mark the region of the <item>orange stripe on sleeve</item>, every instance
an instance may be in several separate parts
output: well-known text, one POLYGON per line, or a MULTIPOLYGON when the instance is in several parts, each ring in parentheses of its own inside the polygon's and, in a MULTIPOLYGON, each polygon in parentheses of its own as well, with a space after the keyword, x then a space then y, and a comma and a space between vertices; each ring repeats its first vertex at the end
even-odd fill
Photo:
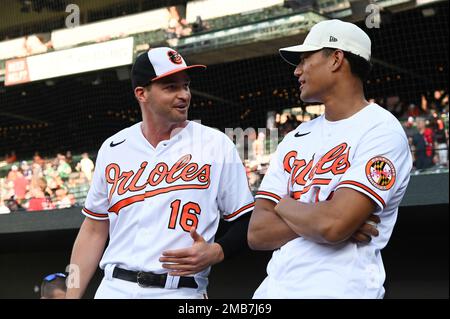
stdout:
POLYGON ((87 214, 94 217, 101 218, 107 218, 108 216, 108 214, 106 214, 96 213, 91 211, 86 208, 81 209, 87 214))
POLYGON ((244 206, 238 210, 234 212, 233 213, 226 216, 224 216, 225 221, 226 220, 230 219, 243 212, 253 207, 254 207, 255 203, 254 202, 249 204, 245 206, 244 206))
POLYGON ((259 195, 263 196, 267 196, 277 200, 278 201, 282 200, 281 199, 281 197, 273 193, 264 191, 258 191, 256 194, 257 197, 259 195))
POLYGON ((350 185, 358 187, 362 189, 367 192, 374 197, 381 203, 383 207, 386 207, 386 203, 384 201, 381 196, 380 196, 375 192, 371 189, 365 185, 355 181, 349 181, 351 180, 347 181, 344 181, 339 183, 336 188, 337 188, 342 185, 344 186, 346 185, 350 185))

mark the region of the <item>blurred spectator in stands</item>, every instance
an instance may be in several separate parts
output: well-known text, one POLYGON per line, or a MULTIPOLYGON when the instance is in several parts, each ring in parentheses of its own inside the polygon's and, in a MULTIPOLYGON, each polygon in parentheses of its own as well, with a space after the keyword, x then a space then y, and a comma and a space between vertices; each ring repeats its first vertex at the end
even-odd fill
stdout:
POLYGON ((45 177, 49 176, 53 176, 56 172, 55 166, 51 160, 46 160, 48 161, 45 161, 43 173, 45 177))
POLYGON ((59 175, 57 173, 57 175, 52 177, 52 178, 47 181, 47 185, 48 193, 52 196, 54 196, 57 189, 65 185, 64 184, 64 183, 59 175))
POLYGON ((75 168, 73 161, 73 159, 72 154, 70 150, 69 149, 66 153, 65 157, 65 161, 68 163, 72 170, 73 169, 75 168))
POLYGON ((46 180, 47 184, 50 184, 52 180, 54 180, 58 174, 56 169, 57 167, 55 168, 53 163, 51 161, 47 161, 45 164, 45 168, 43 172, 44 177, 46 180))
POLYGON ((41 189, 40 187, 33 187, 30 191, 30 196, 31 196, 27 204, 26 205, 27 211, 39 211, 52 209, 55 207, 54 206, 45 195, 45 194, 41 189))
POLYGON ((3 197, 6 203, 6 200, 12 197, 14 197, 15 193, 14 192, 14 182, 5 178, 7 179, 0 179, 0 180, 2 183, 2 191, 3 197))
POLYGON ((262 167, 260 167, 263 160, 265 141, 265 135, 263 132, 259 132, 257 137, 253 143, 252 142, 252 147, 253 155, 258 166, 257 168, 258 170, 262 167))
POLYGON ((401 100, 400 100, 399 96, 391 96, 386 99, 386 103, 385 108, 390 112, 396 117, 399 118, 402 114, 403 113, 402 110, 403 105, 401 100))
POLYGON ((409 104, 406 116, 409 117, 414 117, 414 118, 419 116, 420 115, 420 111, 418 106, 412 103, 410 104, 409 104))
POLYGON ((421 109, 421 113, 427 114, 428 112, 428 102, 426 97, 423 93, 421 96, 421 104, 420 102, 421 109))
POLYGON ((6 200, 5 199, 5 204, 11 212, 16 212, 22 210, 23 210, 23 208, 17 200, 13 196, 6 200))
POLYGON ((32 168, 29 166, 27 161, 22 161, 20 167, 22 173, 27 180, 30 181, 32 177, 32 168))
POLYGON ((5 214, 10 213, 10 209, 5 205, 5 200, 3 199, 7 198, 8 192, 7 186, 7 182, 6 178, 0 178, 0 214, 5 214))
POLYGON ((415 127, 415 123, 414 118, 410 116, 407 121, 403 124, 405 132, 409 140, 410 139, 412 143, 412 140, 413 136, 417 133, 417 128, 415 127))
POLYGON ((31 55, 43 53, 47 52, 48 49, 52 47, 52 42, 50 41, 46 41, 45 36, 46 35, 38 34, 40 35, 35 34, 35 35, 24 36, 24 44, 27 55, 31 55))
POLYGON ((444 122, 440 116, 437 113, 433 113, 433 123, 435 135, 435 148, 437 151, 437 155, 438 157, 436 163, 442 166, 448 166, 448 132, 445 128, 444 122))
POLYGON ((299 122, 294 114, 284 114, 280 116, 279 127, 278 125, 280 136, 278 137, 283 137, 293 130, 297 128, 300 124, 302 122, 299 122), (283 121, 283 116, 285 119, 284 123, 283 121))
POLYGON ((192 32, 194 33, 198 33, 206 30, 210 28, 209 27, 207 23, 202 20, 201 16, 197 16, 195 22, 192 23, 192 32))
POLYGON ((22 209, 21 205, 20 204, 16 199, 15 190, 15 185, 14 183, 17 178, 19 173, 18 170, 17 166, 13 165, 14 166, 12 169, 9 173, 7 178, 6 179, 2 179, 2 188, 1 192, 3 196, 5 205, 8 207, 11 212, 14 212, 22 209), (14 178, 11 178, 11 174, 14 174, 14 178))
POLYGON ((5 204, 3 195, 0 189, 0 214, 7 214, 11 212, 7 205, 5 204))
POLYGON ((10 170, 7 175, 7 180, 10 181, 14 182, 14 181, 17 177, 19 173, 17 165, 12 165, 10 170))
POLYGON ((79 176, 82 175, 83 175, 84 178, 84 173, 80 172, 79 172, 75 174, 72 173, 70 178, 69 179, 65 184, 65 185, 69 190, 77 187, 78 185, 77 181, 79 176))
POLYGON ((15 150, 11 151, 11 153, 7 154, 5 158, 5 160, 7 164, 11 164, 17 161, 17 157, 15 151, 13 151, 15 150))
POLYGON ((431 122, 428 120, 426 120, 425 123, 426 124, 425 129, 423 133, 426 143, 426 153, 427 157, 431 157, 433 165, 434 163, 435 150, 434 146, 435 144, 435 138, 434 133, 431 122))
POLYGON ((433 92, 432 96, 430 96, 426 99, 429 101, 430 107, 431 112, 435 111, 439 113, 443 111, 445 104, 448 103, 448 93, 444 90, 440 90, 438 89, 433 92))
POLYGON ((83 173, 87 179, 89 183, 91 182, 94 169, 94 164, 92 160, 88 157, 90 156, 86 152, 82 154, 82 158, 78 164, 77 162, 76 169, 76 170, 83 173))
POLYGON ((43 280, 41 286, 41 299, 65 299, 67 289, 66 284, 66 275, 62 273, 55 273, 46 276, 43 280))
POLYGON ((43 191, 42 191, 37 187, 32 187, 29 193, 30 197, 30 198, 27 203, 24 204, 24 206, 28 212, 45 210, 45 206, 46 208, 47 206, 45 203, 47 200, 43 191))
POLYGON ((253 193, 255 193, 259 187, 260 184, 262 179, 262 175, 260 174, 258 169, 258 165, 256 165, 254 161, 244 160, 244 164, 249 185, 250 189, 253 193))
POLYGON ((413 140, 414 152, 415 160, 414 165, 416 169, 425 169, 431 167, 433 164, 432 160, 433 160, 431 156, 428 156, 427 147, 427 142, 425 138, 424 134, 426 127, 426 122, 424 118, 417 118, 417 128, 418 132, 413 136, 413 140))
POLYGON ((70 166, 66 161, 66 159, 64 155, 62 155, 59 160, 59 162, 57 170, 59 176, 62 180, 63 182, 67 181, 72 170, 70 166))
POLYGON ((16 173, 16 177, 13 182, 14 184, 14 192, 15 198, 18 202, 19 204, 23 204, 24 200, 25 200, 27 191, 28 191, 29 185, 29 181, 17 167, 14 164, 12 169, 16 169, 17 175, 16 173))
POLYGON ((169 16, 168 27, 166 31, 167 33, 167 37, 170 39, 183 37, 181 36, 187 36, 191 34, 192 30, 189 26, 185 18, 180 15, 179 10, 177 6, 171 6, 167 8, 169 12, 169 16))
POLYGON ((440 113, 448 113, 449 111, 449 96, 447 93, 444 98, 442 100, 442 112, 440 113))
POLYGON ((37 178, 39 179, 43 177, 43 171, 42 166, 37 163, 33 162, 31 167, 32 173, 32 179, 36 179, 37 178))
POLYGON ((37 176, 34 180, 33 187, 37 187, 39 188, 47 195, 49 194, 47 190, 48 186, 46 179, 43 177, 37 178, 37 176))
POLYGON ((33 163, 37 164, 41 166, 41 168, 44 168, 45 162, 40 155, 39 152, 35 152, 34 156, 33 157, 33 163))
POLYGON ((56 208, 60 209, 64 208, 68 208, 74 205, 75 203, 75 199, 73 195, 68 193, 68 189, 64 187, 60 187, 62 188, 57 189, 55 193, 56 196, 55 201, 56 208))

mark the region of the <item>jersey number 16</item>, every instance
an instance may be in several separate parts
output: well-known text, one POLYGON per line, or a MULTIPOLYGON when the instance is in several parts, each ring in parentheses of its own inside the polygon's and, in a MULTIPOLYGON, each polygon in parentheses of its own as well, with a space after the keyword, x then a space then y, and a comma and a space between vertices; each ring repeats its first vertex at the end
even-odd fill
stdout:
POLYGON ((201 212, 201 208, 198 204, 193 202, 189 202, 182 206, 181 211, 181 216, 179 219, 181 202, 180 200, 176 200, 171 203, 171 212, 169 221, 168 228, 172 229, 176 229, 177 219, 181 227, 184 231, 189 232, 192 227, 197 228, 198 222, 198 216, 201 212))

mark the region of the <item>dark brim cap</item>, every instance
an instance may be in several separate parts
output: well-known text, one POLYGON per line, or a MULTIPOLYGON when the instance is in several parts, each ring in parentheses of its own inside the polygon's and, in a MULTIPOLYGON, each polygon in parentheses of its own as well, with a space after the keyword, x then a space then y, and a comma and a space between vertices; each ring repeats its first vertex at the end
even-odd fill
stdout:
POLYGON ((137 87, 141 86, 144 87, 152 82, 167 76, 169 76, 178 72, 196 69, 206 69, 206 65, 194 65, 188 66, 183 58, 179 53, 172 49, 167 47, 152 48, 149 51, 138 56, 132 68, 131 77, 133 90, 137 87))

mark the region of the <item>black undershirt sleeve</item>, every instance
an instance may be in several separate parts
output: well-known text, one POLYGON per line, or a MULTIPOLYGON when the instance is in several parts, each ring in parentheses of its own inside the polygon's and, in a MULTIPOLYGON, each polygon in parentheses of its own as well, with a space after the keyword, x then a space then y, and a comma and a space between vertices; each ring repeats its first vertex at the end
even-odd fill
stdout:
POLYGON ((215 241, 222 247, 224 255, 224 259, 232 256, 241 251, 249 248, 247 238, 248 225, 250 220, 251 212, 250 212, 231 222, 225 222, 228 223, 226 232, 215 241))

